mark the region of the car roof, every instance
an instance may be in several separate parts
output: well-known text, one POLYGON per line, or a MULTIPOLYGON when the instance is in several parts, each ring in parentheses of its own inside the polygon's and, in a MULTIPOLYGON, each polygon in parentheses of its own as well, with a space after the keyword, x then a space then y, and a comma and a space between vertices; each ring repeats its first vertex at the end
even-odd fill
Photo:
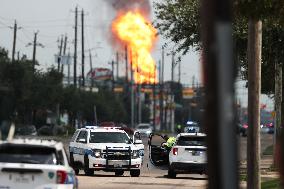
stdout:
POLYGON ((26 145, 42 147, 46 147, 55 148, 56 150, 60 150, 64 148, 62 142, 60 142, 53 140, 46 140, 36 139, 22 138, 18 138, 8 141, 0 141, 0 146, 3 145, 11 144, 12 145, 26 145))
POLYGON ((177 135, 177 137, 184 136, 198 137, 204 137, 207 135, 204 133, 181 133, 177 135))
POLYGON ((125 133, 125 131, 118 128, 121 128, 119 127, 96 127, 92 128, 82 128, 77 130, 83 130, 93 132, 116 132, 125 133))

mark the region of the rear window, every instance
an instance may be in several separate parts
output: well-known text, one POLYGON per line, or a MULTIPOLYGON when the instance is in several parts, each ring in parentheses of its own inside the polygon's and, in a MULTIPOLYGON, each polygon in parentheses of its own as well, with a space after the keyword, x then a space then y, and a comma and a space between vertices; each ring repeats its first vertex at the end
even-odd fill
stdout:
POLYGON ((205 137, 198 137, 186 136, 183 136, 179 137, 177 141, 177 145, 182 146, 206 146, 205 139, 205 137))
POLYGON ((45 147, 18 145, 1 145, 0 148, 0 162, 9 163, 17 163, 38 164, 45 164, 54 165, 62 163, 58 161, 56 154, 56 150, 52 148, 45 147))
POLYGON ((151 126, 145 125, 141 126, 138 126, 138 129, 147 129, 151 128, 151 126))

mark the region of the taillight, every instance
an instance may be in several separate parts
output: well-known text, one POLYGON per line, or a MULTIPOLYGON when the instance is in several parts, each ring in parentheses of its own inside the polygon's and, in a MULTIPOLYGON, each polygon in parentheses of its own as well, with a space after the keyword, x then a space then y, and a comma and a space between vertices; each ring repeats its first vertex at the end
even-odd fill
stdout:
POLYGON ((57 184, 64 184, 66 182, 67 176, 67 172, 60 170, 58 170, 57 173, 57 184))
POLYGON ((178 148, 173 148, 173 155, 177 155, 178 153, 178 148))

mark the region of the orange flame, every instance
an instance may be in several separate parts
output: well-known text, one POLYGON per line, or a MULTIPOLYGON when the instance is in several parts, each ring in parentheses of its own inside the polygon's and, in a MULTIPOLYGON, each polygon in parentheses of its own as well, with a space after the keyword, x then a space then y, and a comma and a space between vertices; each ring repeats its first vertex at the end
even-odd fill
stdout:
POLYGON ((151 55, 151 50, 156 40, 156 33, 157 33, 156 29, 152 26, 150 22, 145 19, 138 11, 130 11, 123 14, 119 14, 112 23, 112 30, 114 34, 122 43, 127 45, 128 49, 130 50, 130 54, 134 79, 135 83, 140 84, 150 84, 157 83, 156 74, 156 66, 154 61, 151 55))

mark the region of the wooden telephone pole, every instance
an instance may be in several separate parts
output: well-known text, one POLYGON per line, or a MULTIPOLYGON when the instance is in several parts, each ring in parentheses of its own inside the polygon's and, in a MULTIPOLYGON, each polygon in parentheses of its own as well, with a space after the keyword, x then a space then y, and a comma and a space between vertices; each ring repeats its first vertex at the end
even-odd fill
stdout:
POLYGON ((17 23, 15 19, 14 27, 12 29, 14 30, 13 41, 12 56, 12 64, 15 60, 15 54, 16 46, 17 34, 17 30, 22 28, 20 27, 19 26, 18 28, 17 23))
POLYGON ((261 58, 262 36, 262 22, 253 18, 249 18, 248 33, 248 103, 248 124, 247 149, 247 173, 248 177, 247 182, 247 189, 261 189, 260 164, 260 103, 261 81, 261 58))
POLYGON ((38 32, 35 32, 34 35, 34 41, 32 43, 28 43, 27 46, 33 46, 33 54, 32 58, 33 56, 32 60, 33 68, 33 72, 35 72, 36 58, 36 52, 37 46, 39 46, 43 48, 44 46, 40 43, 37 42, 37 38, 38 32))
POLYGON ((84 10, 82 10, 81 17, 81 22, 82 28, 81 26, 82 31, 81 29, 82 39, 82 74, 81 72, 82 78, 82 87, 85 87, 85 73, 84 68, 85 70, 84 66, 85 68, 85 54, 84 50, 85 52, 84 43, 84 10))
POLYGON ((74 81, 73 83, 75 88, 77 88, 77 32, 78 16, 78 7, 76 7, 75 10, 75 34, 74 49, 74 69, 73 74, 74 74, 73 78, 74 76, 74 81))

